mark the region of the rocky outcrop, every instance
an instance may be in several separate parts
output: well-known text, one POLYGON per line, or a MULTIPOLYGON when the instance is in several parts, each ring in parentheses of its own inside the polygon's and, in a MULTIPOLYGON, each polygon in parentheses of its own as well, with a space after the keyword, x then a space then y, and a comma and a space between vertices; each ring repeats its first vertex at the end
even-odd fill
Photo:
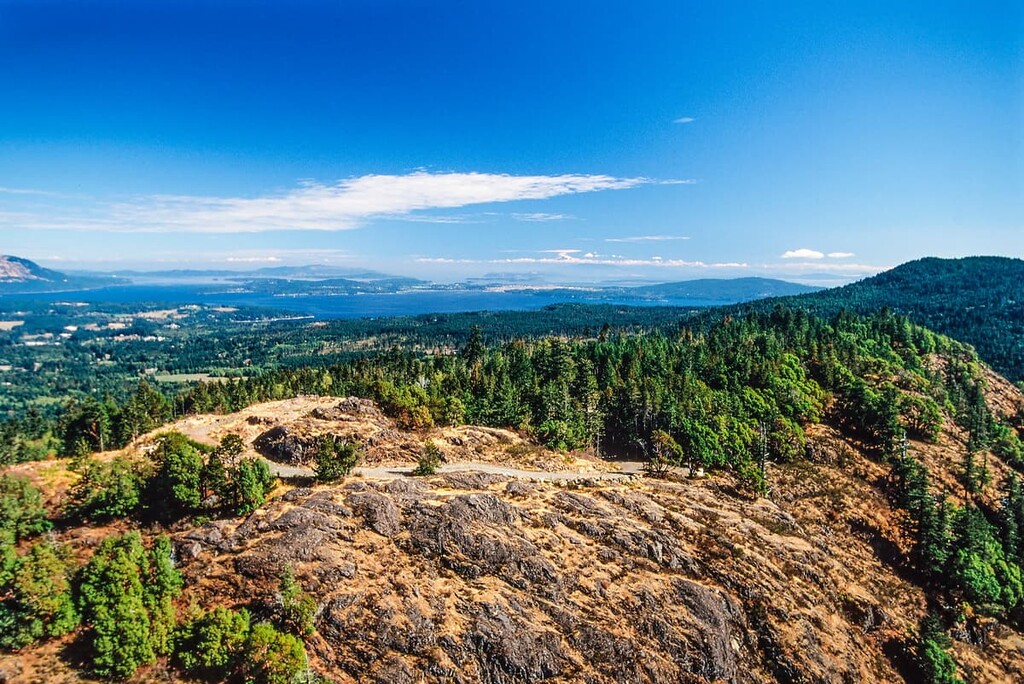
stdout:
POLYGON ((851 548, 829 548, 790 513, 770 501, 739 498, 729 484, 655 482, 566 486, 463 474, 386 482, 355 479, 339 487, 293 490, 233 529, 217 522, 183 536, 185 568, 200 593, 206 585, 214 597, 232 585, 239 601, 272 604, 274 581, 289 565, 318 603, 317 636, 309 642, 317 668, 341 681, 407 682, 653 682, 890 681, 899 678, 882 649, 884 635, 909 626, 860 587, 870 575, 874 590, 914 594, 914 588, 882 570, 867 542, 854 541, 851 548))
POLYGON ((317 438, 312 436, 300 436, 287 426, 276 426, 259 435, 253 442, 253 448, 259 453, 268 459, 282 463, 297 465, 304 465, 311 462, 316 453, 317 443, 317 438))

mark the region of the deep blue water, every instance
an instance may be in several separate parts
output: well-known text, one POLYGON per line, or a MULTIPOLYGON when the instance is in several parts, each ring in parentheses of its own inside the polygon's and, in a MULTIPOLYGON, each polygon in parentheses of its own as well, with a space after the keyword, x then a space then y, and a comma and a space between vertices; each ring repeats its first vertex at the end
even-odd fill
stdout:
POLYGON ((180 285, 128 285, 98 289, 39 294, 6 294, 0 300, 75 301, 95 303, 199 304, 221 306, 264 307, 323 319, 379 317, 492 310, 530 310, 564 302, 615 304, 619 305, 703 307, 732 303, 689 300, 670 300, 656 301, 624 298, 613 300, 588 300, 582 292, 568 298, 564 295, 543 293, 464 291, 417 291, 392 294, 281 296, 247 293, 211 293, 194 286, 180 285))

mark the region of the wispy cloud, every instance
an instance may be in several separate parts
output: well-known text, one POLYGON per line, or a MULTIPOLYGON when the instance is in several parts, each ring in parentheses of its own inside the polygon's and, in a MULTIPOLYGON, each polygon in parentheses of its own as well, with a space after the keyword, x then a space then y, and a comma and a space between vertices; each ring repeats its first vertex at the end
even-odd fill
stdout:
POLYGON ((606 238, 604 242, 619 243, 651 242, 688 240, 691 238, 687 236, 661 235, 648 235, 646 236, 637 236, 614 238, 606 238))
POLYGON ((518 221, 531 222, 544 222, 551 221, 572 220, 577 217, 568 214, 536 212, 528 213, 512 213, 512 218, 518 221))
POLYGON ((687 124, 695 122, 697 118, 686 116, 680 117, 673 120, 673 123, 680 124, 687 124))
MULTIPOLYGON (((645 178, 621 178, 605 175, 564 174, 560 175, 518 175, 483 173, 433 173, 421 171, 402 175, 371 174, 328 184, 307 182, 292 190, 274 195, 247 198, 159 195, 109 203, 99 202, 83 203, 71 209, 64 207, 50 214, 28 213, 0 217, 0 227, 154 233, 236 233, 299 230, 314 231, 335 231, 359 228, 372 219, 385 218, 426 221, 453 222, 459 219, 431 216, 424 212, 492 203, 548 199, 560 196, 611 190, 622 190, 648 184, 676 184, 690 181, 661 181, 645 178)), ((554 220, 562 214, 523 214, 526 220, 554 220)))
POLYGON ((60 193, 52 192, 43 190, 5 187, 0 187, 0 194, 23 195, 28 195, 54 197, 59 197, 64 196, 60 193))
POLYGON ((855 254, 851 252, 831 252, 826 255, 830 258, 839 259, 843 259, 850 258, 855 256, 855 254))

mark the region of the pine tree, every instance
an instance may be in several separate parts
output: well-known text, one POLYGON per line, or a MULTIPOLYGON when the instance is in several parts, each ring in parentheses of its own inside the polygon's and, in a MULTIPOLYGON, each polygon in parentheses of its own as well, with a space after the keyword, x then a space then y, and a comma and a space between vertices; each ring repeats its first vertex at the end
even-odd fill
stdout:
POLYGON ((86 626, 93 671, 99 676, 125 678, 133 674, 138 667, 154 662, 156 655, 143 581, 148 577, 149 563, 139 533, 131 532, 119 537, 107 537, 82 571, 79 589, 79 608, 86 626))
POLYGON ((146 606, 149 613, 152 632, 152 643, 154 652, 158 655, 167 655, 171 648, 171 638, 176 622, 176 617, 173 601, 182 591, 183 581, 173 562, 170 538, 163 535, 156 539, 150 553, 149 572, 146 578, 144 597, 146 606))
POLYGON ((33 545, 25 555, 14 562, 10 572, 8 597, 0 603, 0 648, 19 649, 40 639, 59 636, 73 630, 78 625, 78 617, 73 601, 71 588, 72 558, 69 550, 45 540, 33 545))

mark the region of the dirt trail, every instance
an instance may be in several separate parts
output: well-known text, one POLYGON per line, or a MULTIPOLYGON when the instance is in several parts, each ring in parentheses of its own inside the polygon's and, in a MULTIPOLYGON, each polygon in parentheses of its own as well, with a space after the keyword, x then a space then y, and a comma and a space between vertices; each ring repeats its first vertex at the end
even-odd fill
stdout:
MULTIPOLYGON (((618 480, 627 479, 644 471, 642 462, 621 461, 617 463, 621 470, 614 472, 602 472, 582 473, 570 471, 528 470, 480 462, 463 462, 444 464, 437 469, 438 474, 461 472, 478 472, 539 481, 565 481, 582 479, 603 480, 618 480)), ((415 466, 393 466, 389 467, 357 467, 354 472, 358 476, 375 479, 392 480, 410 477, 415 466)), ((308 478, 313 476, 312 468, 282 464, 265 459, 274 475, 283 478, 308 478)))

